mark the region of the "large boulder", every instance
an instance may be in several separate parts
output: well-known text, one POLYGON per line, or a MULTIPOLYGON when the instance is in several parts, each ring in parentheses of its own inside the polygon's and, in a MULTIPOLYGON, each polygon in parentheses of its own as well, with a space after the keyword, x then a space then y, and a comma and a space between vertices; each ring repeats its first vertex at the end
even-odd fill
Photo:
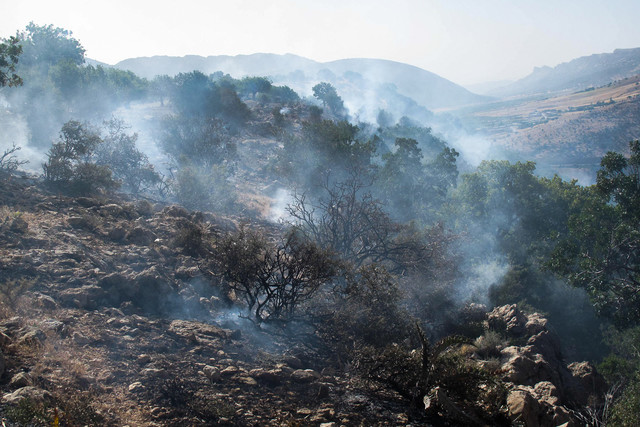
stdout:
POLYGON ((166 274, 155 265, 139 273, 115 273, 104 276, 98 282, 98 287, 104 290, 104 294, 105 303, 116 306, 129 302, 145 311, 149 313, 157 313, 166 311, 168 309, 167 304, 178 297, 172 286, 170 281, 166 274))
POLYGON ((489 329, 504 333, 510 336, 521 336, 526 333, 527 318, 518 308, 516 304, 495 307, 487 316, 487 321, 489 329))
POLYGON ((58 296, 59 301, 64 305, 85 309, 95 309, 105 297, 105 292, 102 287, 94 285, 87 285, 77 288, 69 288, 61 291, 58 296))
POLYGON ((487 327, 511 338, 512 342, 521 344, 504 347, 500 353, 501 372, 503 378, 511 388, 507 401, 510 417, 515 422, 520 422, 526 425, 545 425, 554 426, 573 422, 570 408, 582 408, 591 403, 598 402, 606 392, 607 386, 602 376, 598 374, 593 366, 587 362, 573 363, 567 366, 563 357, 561 340, 547 328, 547 319, 537 313, 527 314, 520 311, 515 304, 494 308, 487 316, 487 327))
POLYGON ((607 391, 608 387, 603 377, 599 374, 594 366, 590 362, 577 362, 571 363, 568 367, 572 375, 573 380, 569 386, 570 393, 574 401, 579 405, 586 405, 591 402, 595 402, 600 401, 607 391))
POLYGON ((32 386, 27 386, 19 389, 11 393, 5 394, 2 398, 2 403, 10 405, 17 405, 20 401, 24 399, 28 399, 35 403, 50 403, 53 401, 53 397, 48 391, 32 386))
POLYGON ((515 425, 534 426, 551 427, 563 425, 568 427, 576 425, 572 418, 571 411, 564 407, 558 404, 557 395, 557 391, 551 382, 540 382, 535 387, 523 386, 517 386, 508 393, 507 400, 508 413, 511 420, 515 425))

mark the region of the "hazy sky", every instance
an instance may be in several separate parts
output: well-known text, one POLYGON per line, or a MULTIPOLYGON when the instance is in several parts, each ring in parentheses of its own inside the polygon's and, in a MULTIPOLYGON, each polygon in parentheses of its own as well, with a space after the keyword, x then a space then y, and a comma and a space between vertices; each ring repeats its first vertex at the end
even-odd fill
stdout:
POLYGON ((0 0, 0 37, 8 37, 31 21, 39 25, 52 24, 72 31, 85 48, 88 57, 111 64, 130 57, 160 55, 231 55, 261 52, 296 54, 320 61, 357 57, 381 58, 404 62, 424 68, 460 84, 519 78, 531 72, 534 66, 553 66, 580 56, 611 51, 617 48, 640 47, 640 0, 288 0, 183 0, 179 1, 115 0, 0 0))

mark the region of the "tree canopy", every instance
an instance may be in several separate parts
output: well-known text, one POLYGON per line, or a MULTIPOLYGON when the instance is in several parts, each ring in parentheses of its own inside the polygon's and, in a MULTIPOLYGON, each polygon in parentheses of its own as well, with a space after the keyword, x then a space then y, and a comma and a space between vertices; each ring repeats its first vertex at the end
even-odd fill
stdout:
POLYGON ((8 39, 3 40, 0 44, 0 87, 9 86, 18 86, 22 84, 22 78, 16 74, 16 67, 23 49, 21 44, 19 38, 12 36, 8 39))

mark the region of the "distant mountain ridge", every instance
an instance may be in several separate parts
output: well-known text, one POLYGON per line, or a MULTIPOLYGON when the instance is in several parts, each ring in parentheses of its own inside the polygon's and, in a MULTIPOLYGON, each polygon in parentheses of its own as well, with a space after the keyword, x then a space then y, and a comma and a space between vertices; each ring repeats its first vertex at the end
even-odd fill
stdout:
POLYGON ((511 84, 488 92, 489 95, 505 97, 505 96, 526 95, 567 90, 578 90, 605 85, 611 82, 640 74, 640 47, 630 49, 617 49, 610 53, 595 54, 578 58, 571 61, 560 64, 555 67, 536 67, 531 74, 511 84))
POLYGON ((249 75, 254 76, 270 76, 276 83, 287 84, 298 90, 305 88, 308 92, 313 84, 323 81, 335 83, 337 87, 357 82, 372 86, 377 90, 382 85, 392 85, 399 95, 411 98, 419 105, 432 109, 473 104, 486 101, 487 97, 478 95, 444 78, 421 68, 393 61, 377 59, 346 59, 322 63, 292 54, 283 55, 259 53, 258 54, 229 56, 224 55, 203 57, 193 55, 182 57, 158 56, 127 59, 116 64, 116 68, 130 70, 141 76, 149 78, 164 74, 170 75, 197 70, 207 74, 222 70, 236 78, 249 75))

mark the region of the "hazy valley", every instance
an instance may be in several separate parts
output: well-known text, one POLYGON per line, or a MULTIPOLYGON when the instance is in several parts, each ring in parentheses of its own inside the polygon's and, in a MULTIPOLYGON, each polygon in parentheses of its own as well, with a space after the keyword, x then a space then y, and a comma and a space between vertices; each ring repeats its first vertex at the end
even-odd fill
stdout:
POLYGON ((351 59, 321 63, 293 55, 198 56, 133 58, 112 66, 88 60, 80 41, 61 28, 31 24, 17 36, 2 41, 0 131, 0 413, 8 425, 309 425, 326 427, 374 425, 566 425, 633 425, 638 421, 640 284, 639 82, 635 49, 581 58, 493 90, 493 96, 478 95, 428 71, 389 60, 351 59))

